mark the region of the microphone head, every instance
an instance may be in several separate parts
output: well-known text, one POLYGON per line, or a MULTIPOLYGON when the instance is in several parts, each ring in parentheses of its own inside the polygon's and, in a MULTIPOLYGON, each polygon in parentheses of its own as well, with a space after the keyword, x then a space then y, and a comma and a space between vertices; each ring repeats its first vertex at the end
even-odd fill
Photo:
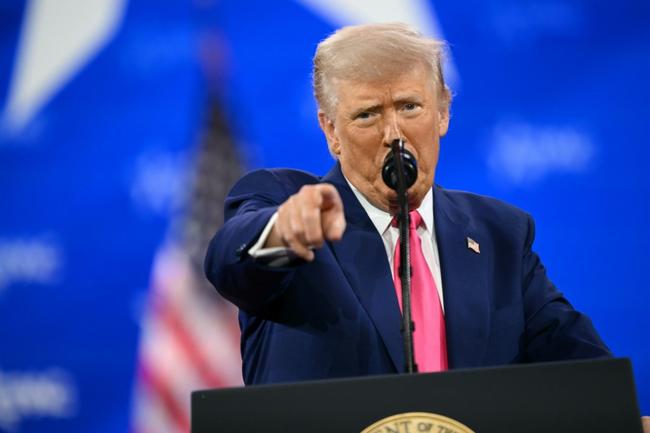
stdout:
MULTIPOLYGON (((398 189, 397 165, 398 161, 395 150, 398 147, 393 147, 393 149, 385 158, 382 170, 382 178, 385 184, 390 188, 394 190, 398 189)), ((402 146, 396 151, 400 154, 403 165, 405 184, 407 189, 413 185, 417 178, 418 171, 417 166, 417 162, 413 154, 402 146)))

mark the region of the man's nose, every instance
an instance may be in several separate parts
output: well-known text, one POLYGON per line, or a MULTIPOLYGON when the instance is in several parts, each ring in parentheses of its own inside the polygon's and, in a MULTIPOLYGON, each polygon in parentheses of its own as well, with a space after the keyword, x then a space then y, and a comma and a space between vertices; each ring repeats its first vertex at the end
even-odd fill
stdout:
POLYGON ((385 122, 383 126, 383 145, 389 147, 392 142, 397 139, 403 138, 402 132, 398 122, 398 115, 394 112, 389 112, 385 118, 385 122))

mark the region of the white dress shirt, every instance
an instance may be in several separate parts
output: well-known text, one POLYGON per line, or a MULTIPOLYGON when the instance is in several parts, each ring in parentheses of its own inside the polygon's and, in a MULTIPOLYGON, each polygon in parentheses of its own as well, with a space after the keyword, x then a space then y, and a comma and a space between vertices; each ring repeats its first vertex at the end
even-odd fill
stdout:
MULTIPOLYGON (((420 237, 424 257, 428 265, 435 282, 442 307, 444 313, 444 303, 439 254, 436 239, 433 212, 433 197, 432 190, 428 191, 418 210, 424 222, 423 226, 418 227, 417 232, 420 237)), ((383 241, 392 275, 394 271, 393 265, 395 250, 398 246, 399 232, 398 227, 392 227, 391 222, 393 217, 388 213, 374 206, 348 181, 350 187, 380 235, 383 241)), ((281 266, 286 264, 291 260, 289 248, 279 247, 263 248, 277 218, 277 211, 270 219, 256 243, 249 249, 248 254, 255 258, 275 257, 268 263, 272 266, 281 266)))
MULTIPOLYGON (((433 214, 433 197, 432 190, 428 191, 418 210, 422 218, 425 225, 418 227, 417 231, 420 238, 424 257, 434 279, 442 307, 444 313, 444 303, 439 255, 437 246, 433 214)), ((371 204, 360 191, 359 191, 348 181, 349 186, 368 215, 373 224, 382 238, 390 266, 391 271, 394 279, 394 261, 395 249, 399 247, 399 228, 391 225, 393 216, 371 204)))

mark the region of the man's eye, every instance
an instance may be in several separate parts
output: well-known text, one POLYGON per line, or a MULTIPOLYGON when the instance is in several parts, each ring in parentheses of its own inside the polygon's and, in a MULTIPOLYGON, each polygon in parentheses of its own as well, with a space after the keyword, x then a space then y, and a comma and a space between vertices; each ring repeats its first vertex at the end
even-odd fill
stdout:
POLYGON ((358 113, 355 118, 363 120, 368 119, 372 116, 372 113, 368 112, 360 112, 362 113, 358 113))
POLYGON ((413 103, 405 103, 403 107, 405 110, 410 111, 414 110, 417 108, 417 104, 413 103))

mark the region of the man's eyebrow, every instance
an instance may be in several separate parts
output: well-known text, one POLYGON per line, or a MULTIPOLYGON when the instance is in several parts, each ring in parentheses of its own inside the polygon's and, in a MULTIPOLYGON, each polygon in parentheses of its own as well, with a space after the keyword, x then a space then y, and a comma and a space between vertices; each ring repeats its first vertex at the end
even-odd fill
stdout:
POLYGON ((380 104, 375 104, 367 106, 362 106, 353 110, 351 114, 352 117, 354 117, 361 113, 366 112, 376 112, 380 110, 381 110, 382 105, 380 104))
POLYGON ((424 97, 418 93, 407 93, 409 94, 398 95, 393 101, 394 103, 415 102, 422 102, 424 99, 424 97))

